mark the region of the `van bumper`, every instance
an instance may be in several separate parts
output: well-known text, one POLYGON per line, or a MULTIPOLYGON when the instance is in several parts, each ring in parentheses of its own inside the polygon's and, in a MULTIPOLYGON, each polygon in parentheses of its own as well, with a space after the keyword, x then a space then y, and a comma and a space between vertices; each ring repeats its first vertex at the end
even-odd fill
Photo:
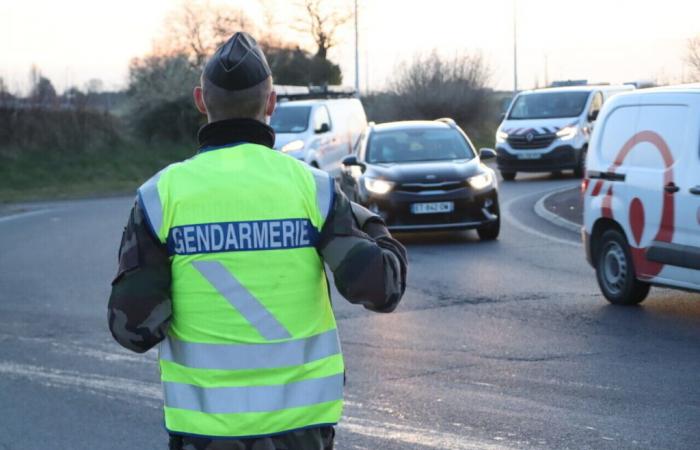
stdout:
POLYGON ((502 147, 497 147, 497 166, 500 171, 511 172, 534 172, 553 171, 573 169, 578 168, 581 151, 569 145, 558 146, 545 153, 541 153, 531 150, 522 150, 512 154, 502 147), (526 155, 533 155, 538 153, 540 158, 534 159, 524 159, 526 155))

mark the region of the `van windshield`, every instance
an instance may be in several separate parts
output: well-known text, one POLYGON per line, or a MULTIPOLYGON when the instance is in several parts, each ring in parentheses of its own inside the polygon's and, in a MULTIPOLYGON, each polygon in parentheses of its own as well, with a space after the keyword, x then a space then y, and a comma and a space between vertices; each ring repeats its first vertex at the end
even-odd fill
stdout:
POLYGON ((464 138, 454 129, 414 128, 410 129, 374 132, 367 145, 367 162, 376 164, 387 163, 402 163, 424 161, 438 161, 472 159, 474 154, 464 138))
POLYGON ((545 92, 522 95, 517 98, 509 114, 508 119, 518 120, 529 119, 542 119, 557 118, 576 117, 580 115, 583 111, 590 92, 582 91, 578 92, 545 92))
POLYGON ((310 106, 278 106, 275 110, 271 118, 270 125, 276 133, 300 133, 306 131, 308 127, 311 108, 310 106))

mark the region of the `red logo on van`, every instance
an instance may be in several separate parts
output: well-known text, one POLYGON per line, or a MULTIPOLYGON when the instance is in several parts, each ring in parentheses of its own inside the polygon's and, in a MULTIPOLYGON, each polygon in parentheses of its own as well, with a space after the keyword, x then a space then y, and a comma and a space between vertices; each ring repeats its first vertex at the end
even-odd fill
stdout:
MULTIPOLYGON (((631 243, 631 251, 636 270, 638 276, 649 278, 657 276, 663 268, 663 264, 648 261, 645 256, 645 248, 641 247, 641 241, 646 224, 644 203, 636 197, 631 200, 629 208, 629 217, 631 234, 635 242, 631 243)), ((673 156, 667 144, 660 135, 652 131, 643 131, 636 134, 626 142, 620 150, 609 172, 613 173, 622 165, 629 154, 635 146, 641 143, 649 143, 658 150, 662 157, 666 169, 664 173, 664 186, 674 181, 673 166, 673 156)), ((653 240, 668 243, 672 242, 675 226, 675 202, 673 194, 669 193, 662 189, 663 200, 660 225, 653 240)), ((602 217, 613 218, 612 204, 613 194, 612 185, 607 191, 602 204, 602 217)), ((603 188, 604 181, 599 180, 593 188, 591 195, 595 196, 599 195, 603 188)), ((697 217, 700 224, 700 209, 697 217)))

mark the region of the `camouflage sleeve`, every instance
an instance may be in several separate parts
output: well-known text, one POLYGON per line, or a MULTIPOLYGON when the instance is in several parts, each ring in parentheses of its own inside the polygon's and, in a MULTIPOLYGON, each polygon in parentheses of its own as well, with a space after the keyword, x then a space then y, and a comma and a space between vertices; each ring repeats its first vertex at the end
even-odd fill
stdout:
POLYGON ((113 282, 108 308, 108 318, 110 331, 117 342, 126 348, 139 353, 145 352, 165 338, 171 319, 172 305, 170 294, 170 286, 171 280, 170 263, 166 248, 153 236, 144 219, 143 213, 138 203, 132 209, 129 220, 123 234, 119 252, 119 265, 118 272, 113 282))
POLYGON ((367 309, 378 312, 392 312, 397 306, 405 290, 407 271, 407 257, 405 248, 391 236, 382 219, 361 206, 349 201, 339 188, 336 182, 335 189, 335 199, 332 211, 323 227, 318 247, 322 257, 333 273, 335 284, 340 294, 352 303, 362 304, 367 309))

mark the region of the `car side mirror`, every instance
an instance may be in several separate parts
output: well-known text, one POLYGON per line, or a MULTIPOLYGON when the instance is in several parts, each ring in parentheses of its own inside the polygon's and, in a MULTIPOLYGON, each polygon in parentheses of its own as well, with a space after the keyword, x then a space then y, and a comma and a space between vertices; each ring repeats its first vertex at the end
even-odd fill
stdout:
POLYGON ((497 157, 495 150, 488 148, 481 148, 479 152, 480 159, 483 160, 488 160, 493 159, 497 157))
POLYGON ((591 112, 588 117, 589 122, 593 122, 593 121, 597 120, 600 110, 595 110, 591 112))
POLYGON ((319 128, 315 130, 315 133, 318 134, 326 133, 326 132, 330 131, 330 125, 327 123, 322 123, 319 128))
POLYGON ((361 165, 357 159, 357 155, 348 155, 342 159, 341 164, 346 167, 354 166, 358 166, 361 165))

